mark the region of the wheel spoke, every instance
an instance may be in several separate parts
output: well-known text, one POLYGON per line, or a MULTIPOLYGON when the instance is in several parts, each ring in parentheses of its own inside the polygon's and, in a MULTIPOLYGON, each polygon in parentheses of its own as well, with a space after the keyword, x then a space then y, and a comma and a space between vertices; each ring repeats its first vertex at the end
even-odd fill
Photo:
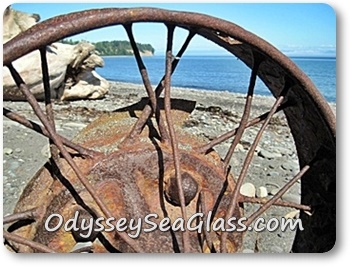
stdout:
MULTIPOLYGON (((279 206, 284 207, 293 208, 305 211, 311 211, 311 207, 309 206, 296 203, 287 201, 283 201, 278 199, 279 200, 275 201, 273 205, 275 206, 279 206)), ((241 195, 240 194, 238 202, 241 203, 251 203, 264 205, 265 204, 271 199, 269 198, 261 198, 249 197, 241 195)))
MULTIPOLYGON (((128 24, 123 26, 124 27, 128 35, 133 51, 139 70, 141 76, 151 104, 152 112, 155 114, 162 143, 163 142, 168 142, 169 136, 163 119, 157 102, 157 98, 158 98, 152 88, 146 68, 140 55, 139 50, 135 41, 132 31, 132 24, 128 24)), ((142 130, 145 124, 143 124, 136 132, 132 131, 132 133, 143 131, 142 130)), ((136 137, 131 135, 130 135, 130 140, 136 137)))
POLYGON ((239 142, 242 136, 249 118, 254 91, 255 83, 256 83, 257 73, 260 65, 263 60, 262 56, 255 53, 254 58, 254 63, 251 74, 250 81, 246 98, 246 101, 243 114, 238 128, 236 134, 228 151, 223 161, 224 165, 224 168, 227 169, 227 167, 232 157, 235 148, 239 142))
MULTIPOLYGON (((35 113, 44 125, 52 140, 75 173, 80 181, 81 182, 100 208, 104 215, 108 218, 113 217, 112 214, 89 182, 85 177, 79 168, 76 164, 71 156, 65 148, 60 138, 56 133, 52 127, 52 126, 41 109, 37 101, 24 82, 18 73, 11 64, 6 67, 8 67, 18 87, 25 96, 35 113)), ((141 252, 143 251, 138 244, 125 233, 123 232, 116 232, 120 237, 137 252, 141 252)))
MULTIPOLYGON (((126 142, 130 142, 129 140, 140 134, 147 121, 152 114, 152 110, 153 110, 150 104, 148 103, 144 108, 140 116, 135 124, 132 129, 129 135, 125 138, 126 142)), ((193 31, 190 31, 184 43, 175 58, 173 59, 172 64, 172 69, 171 73, 173 73, 175 70, 181 58, 195 34, 193 31)), ((165 76, 164 75, 158 84, 155 90, 155 95, 157 100, 163 91, 164 87, 164 80, 165 76)))
POLYGON ((56 251, 51 249, 48 247, 39 243, 32 241, 29 240, 15 234, 4 231, 3 234, 4 239, 5 239, 8 241, 12 241, 19 244, 25 245, 31 248, 40 252, 49 253, 56 253, 56 251))
MULTIPOLYGON (((206 225, 208 224, 208 216, 209 210, 207 206, 206 205, 206 195, 205 197, 206 192, 203 190, 202 190, 199 195, 199 199, 200 203, 201 211, 203 214, 204 215, 203 220, 203 224, 206 225)), ((213 245, 213 241, 211 237, 210 232, 203 230, 204 234, 205 240, 210 251, 215 251, 215 249, 213 245)), ((210 225, 210 222, 209 223, 210 225)))
MULTIPOLYGON (((50 138, 50 136, 48 132, 45 128, 38 124, 30 120, 28 120, 24 117, 16 113, 5 108, 3 108, 3 115, 8 118, 19 123, 28 128, 33 130, 38 133, 42 134, 42 135, 47 137, 50 138)), ((83 147, 79 145, 56 133, 57 135, 61 140, 63 144, 72 149, 73 149, 78 152, 81 156, 85 157, 94 158, 101 155, 102 153, 92 150, 83 147)))
MULTIPOLYGON (((254 141, 248 152, 241 170, 240 174, 238 178, 234 189, 232 195, 229 207, 225 217, 227 222, 229 218, 232 217, 235 208, 238 202, 239 192, 249 167, 254 155, 254 152, 261 138, 263 133, 277 109, 281 104, 283 102, 284 98, 288 91, 292 86, 291 80, 290 82, 288 78, 286 78, 284 87, 280 95, 276 100, 267 117, 256 136, 254 141)), ((225 244, 227 237, 228 232, 223 232, 221 236, 221 252, 226 253, 226 248, 225 244)))
MULTIPOLYGON (((42 47, 44 48, 39 49, 40 53, 43 82, 44 90, 45 102, 45 106, 47 118, 50 123, 51 124, 54 131, 56 131, 54 116, 52 103, 51 100, 51 94, 49 73, 46 54, 46 47, 42 47)), ((57 148, 53 143, 51 139, 49 141, 50 147, 50 151, 51 157, 57 161, 59 156, 59 153, 57 148)))
MULTIPOLYGON (((166 64, 164 84, 165 91, 164 94, 164 106, 168 128, 169 130, 171 144, 173 155, 174 165, 179 197, 181 207, 182 217, 184 220, 186 226, 187 222, 187 217, 185 203, 185 199, 183 190, 181 174, 180 159, 178 147, 178 143, 175 131, 172 117, 171 112, 171 98, 170 93, 171 83, 172 61, 173 56, 172 55, 173 36, 174 30, 174 26, 170 25, 171 26, 167 25, 168 30, 168 34, 166 56, 166 64)), ((183 245, 184 253, 189 252, 189 244, 190 246, 189 238, 189 234, 186 228, 182 233, 183 245)))
MULTIPOLYGON (((307 165, 302 168, 298 174, 293 177, 290 181, 281 188, 276 195, 275 195, 268 201, 263 205, 246 220, 244 224, 248 227, 256 218, 262 214, 269 208, 276 203, 279 199, 285 193, 309 170, 310 166, 308 165, 307 165)), ((309 211, 308 208, 307 211, 309 211)))
MULTIPOLYGON (((208 143, 195 149, 198 153, 204 154, 206 153, 215 146, 226 141, 227 140, 236 135, 239 127, 236 127, 236 128, 215 138, 208 143)), ((269 113, 270 112, 265 112, 259 116, 247 122, 245 128, 248 128, 256 125, 261 122, 265 121, 269 113)), ((279 106, 276 111, 275 113, 279 112, 285 108, 290 106, 289 102, 287 101, 279 106)))
POLYGON ((22 220, 31 219, 35 220, 38 216, 38 208, 34 208, 23 212, 15 213, 4 217, 3 220, 3 224, 8 224, 17 221, 22 220))

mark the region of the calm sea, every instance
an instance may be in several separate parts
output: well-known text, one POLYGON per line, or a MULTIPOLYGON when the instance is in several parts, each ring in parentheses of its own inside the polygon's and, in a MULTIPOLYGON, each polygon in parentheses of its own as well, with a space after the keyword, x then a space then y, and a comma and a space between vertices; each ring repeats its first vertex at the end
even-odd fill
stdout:
MULTIPOLYGON (((202 89, 221 91, 227 91, 241 93, 246 93, 250 75, 250 69, 245 66, 241 61, 231 56, 184 56, 181 60, 172 78, 172 86, 187 87, 202 89)), ((329 102, 336 102, 336 58, 291 58, 311 79, 319 90, 329 102)), ((98 73, 108 80, 135 83, 141 84, 142 82, 134 57, 129 57, 104 57, 105 67, 96 69, 98 73)), ((165 65, 164 57, 161 56, 143 57, 152 84, 156 85, 162 77, 164 73, 165 65)), ((271 95, 269 91, 262 82, 258 79, 255 89, 255 93, 262 95, 271 95)))

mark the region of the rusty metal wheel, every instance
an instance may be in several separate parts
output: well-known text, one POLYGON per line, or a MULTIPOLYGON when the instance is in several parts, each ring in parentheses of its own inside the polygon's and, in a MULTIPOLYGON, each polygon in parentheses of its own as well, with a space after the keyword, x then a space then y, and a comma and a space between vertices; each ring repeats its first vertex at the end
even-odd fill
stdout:
POLYGON ((242 203, 256 203, 261 206, 243 222, 246 227, 272 206, 286 206, 305 211, 300 214, 305 231, 297 231, 292 252, 324 252, 330 250, 335 242, 336 124, 333 112, 308 77, 288 58, 264 40, 232 23, 206 15, 149 8, 131 9, 107 9, 91 10, 59 16, 36 25, 5 44, 3 48, 3 65, 9 69, 20 91, 24 95, 43 125, 41 126, 5 108, 3 115, 48 137, 51 144, 51 157, 41 171, 30 181, 19 200, 14 214, 4 217, 4 225, 10 225, 4 233, 5 242, 10 249, 17 252, 71 252, 77 242, 93 242, 85 251, 102 252, 241 252, 244 232, 206 231, 159 231, 141 232, 136 239, 130 237, 135 231, 88 232, 81 230, 67 232, 62 229, 52 232, 45 230, 45 226, 54 227, 59 221, 58 217, 52 218, 49 225, 44 224, 52 214, 61 214, 65 221, 79 213, 79 222, 92 219, 96 225, 98 218, 112 218, 141 219, 150 214, 157 214, 158 218, 152 217, 153 221, 158 223, 167 216, 172 222, 181 217, 186 223, 199 211, 205 215, 192 221, 192 225, 201 221, 212 229, 216 218, 228 219, 233 217, 243 218, 242 203), (92 123, 72 141, 58 134, 55 128, 48 78, 48 68, 46 60, 46 47, 54 42, 79 33, 113 25, 123 25, 129 37, 148 97, 125 111, 134 113, 134 118, 118 112, 103 116, 92 123), (181 128, 187 108, 191 109, 192 102, 178 102, 171 97, 171 76, 194 35, 199 35, 222 47, 240 60, 252 70, 244 107, 238 127, 216 137, 206 144, 181 128), (239 192, 254 157, 254 152, 264 132, 278 111, 284 112, 295 143, 300 169, 272 198, 245 197, 239 192), (136 46, 131 25, 151 22, 164 24, 167 29, 166 67, 164 76, 155 90, 151 86, 145 66, 136 46), (11 63, 34 50, 40 50, 45 91, 45 112, 41 107, 11 63), (257 76, 263 81, 276 99, 270 110, 251 120, 250 115, 253 108, 254 88, 257 76), (230 161, 246 129, 260 125, 239 170, 231 171, 230 161), (284 201, 279 198, 301 178, 301 204, 284 201), (188 37, 174 59, 173 57, 173 33, 177 27, 188 30, 188 37), (213 148, 229 139, 231 144, 225 157, 220 158, 213 148), (164 90, 164 98, 159 97, 164 90))

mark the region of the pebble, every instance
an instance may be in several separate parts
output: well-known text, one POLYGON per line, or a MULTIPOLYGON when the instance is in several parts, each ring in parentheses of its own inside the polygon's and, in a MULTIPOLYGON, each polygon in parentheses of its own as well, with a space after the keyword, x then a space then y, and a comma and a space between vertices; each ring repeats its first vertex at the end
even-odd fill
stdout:
POLYGON ((250 249, 244 249, 243 248, 242 253, 254 253, 254 251, 250 249))
POLYGON ((256 196, 262 198, 263 198, 268 196, 268 192, 266 187, 262 186, 261 186, 257 189, 256 196))
POLYGON ((281 247, 273 245, 273 246, 270 247, 271 254, 272 253, 285 253, 285 252, 281 247))
POLYGON ((10 148, 5 148, 4 147, 3 152, 5 155, 9 155, 13 153, 13 150, 10 148))
POLYGON ((287 195, 283 195, 282 198, 281 196, 282 200, 290 202, 299 203, 300 203, 300 196, 292 194, 285 194, 287 195))
POLYGON ((255 186, 251 183, 246 183, 242 185, 240 189, 240 193, 245 196, 250 197, 255 197, 256 191, 255 186))
POLYGON ((90 241, 86 242, 77 242, 74 247, 73 247, 71 251, 77 250, 80 249, 87 247, 91 247, 92 246, 92 242, 90 241))
POLYGON ((270 190, 269 193, 269 194, 274 196, 275 195, 281 190, 278 188, 274 188, 270 190))
POLYGON ((262 157, 263 158, 269 159, 273 159, 281 156, 281 153, 273 152, 267 151, 269 150, 262 149, 258 152, 258 156, 262 157))
POLYGON ((288 162, 284 162, 281 166, 282 169, 289 171, 293 171, 294 169, 294 165, 292 163, 288 162))
POLYGON ((279 177, 280 176, 279 172, 272 171, 272 172, 267 173, 267 176, 275 177, 279 177))
POLYGON ((291 156, 294 152, 292 151, 294 150, 288 149, 290 148, 280 147, 275 147, 273 150, 273 151, 281 154, 282 156, 289 155, 291 156))
POLYGON ((294 210, 290 212, 285 215, 284 218, 289 219, 299 218, 300 214, 300 210, 294 210))
POLYGON ((20 165, 21 164, 17 161, 12 161, 9 165, 9 170, 16 170, 20 165))
POLYGON ((50 148, 49 144, 46 144, 46 146, 45 144, 41 150, 41 154, 45 157, 49 157, 50 155, 50 148))

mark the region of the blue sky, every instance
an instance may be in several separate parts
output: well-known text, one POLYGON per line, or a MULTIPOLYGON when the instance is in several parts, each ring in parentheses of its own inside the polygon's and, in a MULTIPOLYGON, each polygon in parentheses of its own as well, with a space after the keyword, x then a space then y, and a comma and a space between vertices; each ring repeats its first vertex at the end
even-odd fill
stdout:
MULTIPOLYGON (((145 2, 135 3, 91 3, 32 3, 12 4, 13 8, 21 11, 40 14, 42 20, 61 14, 82 10, 94 8, 117 7, 156 7, 175 10, 199 12, 231 21, 263 38, 289 56, 336 56, 336 16, 332 7, 326 4, 308 3, 293 3, 289 4, 283 3, 251 3, 247 4, 231 3, 168 3, 157 3, 149 4, 145 2)), ((136 42, 149 43, 156 49, 156 54, 162 55, 165 47, 166 34, 165 27, 160 24, 155 25, 137 24, 134 28, 136 42)), ((92 42, 107 40, 127 40, 127 36, 121 26, 102 29, 76 36, 72 39, 79 40, 84 39, 92 42)), ((222 49, 200 37, 196 37, 192 42, 187 54, 225 54, 222 49)), ((175 36, 174 49, 178 49, 186 35, 185 31, 178 29, 175 36)))

